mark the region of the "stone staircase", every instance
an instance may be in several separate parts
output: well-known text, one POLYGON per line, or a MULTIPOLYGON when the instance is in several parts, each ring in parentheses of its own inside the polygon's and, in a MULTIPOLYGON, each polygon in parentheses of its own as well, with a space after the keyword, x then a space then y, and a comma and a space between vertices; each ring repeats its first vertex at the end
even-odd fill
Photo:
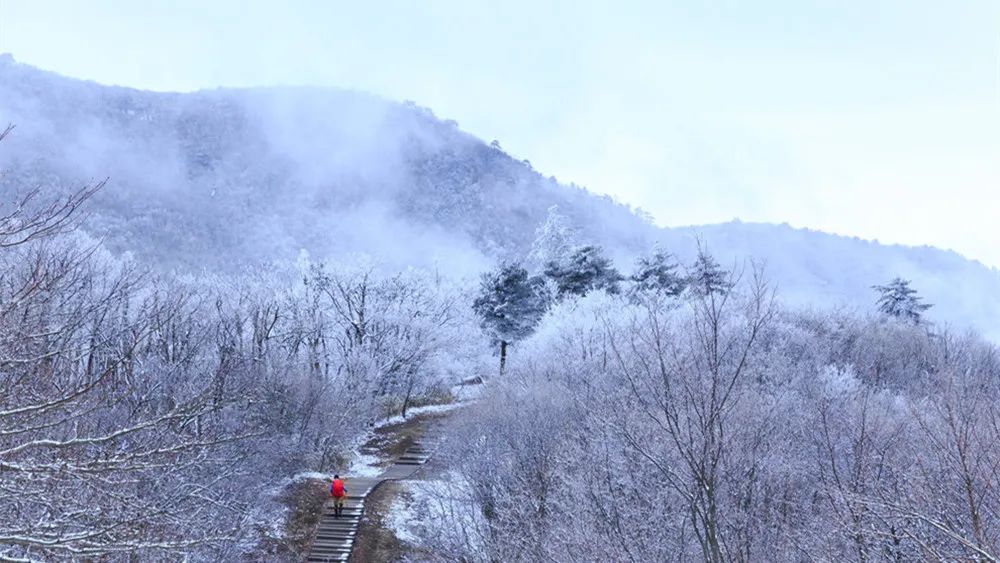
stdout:
POLYGON ((430 443, 416 440, 411 446, 377 477, 366 477, 352 478, 347 474, 345 481, 348 493, 341 516, 336 518, 332 499, 327 499, 307 561, 312 562, 337 562, 348 561, 364 510, 365 500, 369 493, 381 483, 390 480, 400 480, 410 478, 431 457, 430 443))

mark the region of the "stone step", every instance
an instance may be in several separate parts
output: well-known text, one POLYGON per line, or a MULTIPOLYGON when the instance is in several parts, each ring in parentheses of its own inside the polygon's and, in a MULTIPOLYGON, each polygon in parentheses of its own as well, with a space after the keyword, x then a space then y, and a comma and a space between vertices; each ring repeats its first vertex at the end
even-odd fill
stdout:
POLYGON ((344 526, 340 527, 336 526, 327 526, 319 527, 317 530, 318 535, 330 535, 332 534, 349 535, 356 533, 358 527, 356 524, 351 526, 344 526))
POLYGON ((341 553, 321 553, 311 554, 307 561, 346 561, 350 558, 350 553, 341 553))
POLYGON ((352 529, 332 530, 329 529, 325 530, 319 530, 317 533, 317 537, 324 538, 342 537, 343 538, 351 537, 356 535, 356 529, 352 529))
POLYGON ((314 545, 316 546, 329 545, 333 545, 350 547, 355 537, 354 535, 346 535, 328 536, 320 535, 315 538, 314 545))
MULTIPOLYGON (((365 506, 364 499, 380 483, 387 480, 396 480, 409 478, 424 464, 430 459, 436 440, 430 440, 426 437, 414 442, 382 472, 378 478, 363 477, 353 478, 349 476, 345 479, 348 491, 339 519, 335 514, 335 507, 332 499, 328 499, 323 507, 323 515, 316 529, 315 537, 306 561, 313 562, 348 561, 365 506)), ((365 447, 360 451, 370 454, 377 453, 377 448, 365 447)))
POLYGON ((354 535, 346 536, 321 536, 316 537, 314 541, 314 547, 318 547, 330 545, 339 546, 341 547, 350 548, 354 540, 354 535))
POLYGON ((320 552, 312 553, 309 560, 314 560, 311 558, 316 557, 320 560, 333 561, 346 561, 350 556, 350 551, 342 552, 320 552))
POLYGON ((313 544, 314 550, 319 549, 325 552, 336 551, 350 551, 352 542, 348 541, 318 540, 313 544))
POLYGON ((344 525, 325 523, 321 524, 317 529, 321 532, 327 532, 331 533, 336 532, 352 532, 356 530, 358 526, 358 522, 345 522, 344 525))
POLYGON ((323 523, 337 524, 350 523, 357 521, 360 516, 360 513, 350 514, 345 513, 338 518, 333 511, 329 511, 328 513, 324 514, 324 518, 322 522, 323 523))
POLYGON ((342 554, 349 555, 352 550, 352 541, 334 546, 330 546, 318 543, 314 545, 312 552, 313 555, 338 555, 342 554))
POLYGON ((317 533, 316 536, 317 539, 329 540, 333 540, 337 538, 345 539, 346 538, 354 538, 357 532, 353 530, 346 532, 333 532, 329 531, 323 532, 322 531, 317 533))

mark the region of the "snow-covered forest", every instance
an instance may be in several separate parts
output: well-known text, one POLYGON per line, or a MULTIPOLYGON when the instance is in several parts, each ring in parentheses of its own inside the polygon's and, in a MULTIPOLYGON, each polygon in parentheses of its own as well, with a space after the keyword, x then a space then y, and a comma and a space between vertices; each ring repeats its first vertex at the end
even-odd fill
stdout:
POLYGON ((242 560, 283 515, 272 499, 275 489, 295 473, 333 468, 344 460, 354 440, 376 419, 447 391, 442 382, 459 378, 473 344, 461 332, 474 325, 461 289, 418 270, 379 277, 370 264, 330 267, 302 260, 286 273, 264 268, 228 278, 159 275, 131 259, 112 256, 101 243, 72 229, 97 186, 51 202, 35 191, 12 205, 0 220, 0 259, 4 273, 0 299, 0 443, 0 559, 19 560, 118 558, 222 560, 242 560))
POLYGON ((456 403, 460 383, 481 382, 481 392, 445 420, 436 457, 445 467, 414 505, 420 520, 407 537, 423 561, 997 561, 1000 553, 1000 360, 995 342, 997 306, 987 292, 1000 288, 1000 273, 946 251, 894 247, 773 226, 736 224, 693 229, 659 229, 627 207, 553 180, 421 109, 339 91, 219 91, 190 94, 154 94, 73 81, 0 59, 0 121, 17 122, 0 141, 0 560, 177 561, 301 560, 303 554, 273 550, 295 515, 280 493, 302 474, 347 473, 371 429, 418 406, 456 403))
POLYGON ((688 289, 674 295, 672 279, 662 292, 632 285, 633 293, 597 291, 556 302, 530 335, 516 346, 503 376, 478 408, 454 420, 446 457, 451 473, 439 480, 425 506, 431 523, 417 530, 444 560, 497 561, 994 561, 1000 552, 1000 410, 994 398, 1000 393, 1000 359, 996 346, 972 334, 943 332, 920 319, 922 304, 911 294, 884 290, 882 303, 897 305, 862 315, 797 310, 781 306, 765 273, 750 266, 736 271, 691 268, 688 289))

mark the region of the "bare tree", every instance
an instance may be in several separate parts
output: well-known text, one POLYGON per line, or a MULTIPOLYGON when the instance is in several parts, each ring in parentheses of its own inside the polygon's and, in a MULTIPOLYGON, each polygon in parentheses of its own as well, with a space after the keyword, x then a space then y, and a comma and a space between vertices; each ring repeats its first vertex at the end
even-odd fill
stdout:
MULTIPOLYGON (((708 291, 694 294, 690 321, 681 327, 682 333, 672 332, 656 310, 648 310, 643 324, 637 326, 628 340, 611 339, 617 366, 627 382, 636 405, 666 440, 655 449, 627 425, 621 429, 626 442, 659 470, 663 478, 686 502, 685 508, 705 561, 722 561, 740 557, 740 549, 726 538, 726 526, 720 510, 725 483, 725 464, 733 428, 732 414, 734 406, 740 399, 740 384, 747 372, 751 353, 761 332, 773 315, 773 294, 756 269, 748 297, 741 304, 733 293, 708 291)), ((732 279, 725 284, 733 288, 738 280, 732 279)))

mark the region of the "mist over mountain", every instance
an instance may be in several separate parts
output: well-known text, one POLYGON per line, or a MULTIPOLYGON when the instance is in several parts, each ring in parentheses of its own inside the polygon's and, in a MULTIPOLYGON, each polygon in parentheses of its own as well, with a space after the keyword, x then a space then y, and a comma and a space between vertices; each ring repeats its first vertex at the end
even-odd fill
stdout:
MULTIPOLYGON (((1000 272, 950 251, 887 245, 779 225, 732 223, 697 227, 659 228, 630 207, 547 177, 494 146, 460 130, 458 125, 412 103, 399 104, 358 92, 313 88, 223 89, 182 94, 148 92, 69 79, 19 63, 8 56, 0 58, 0 124, 13 123, 18 127, 0 147, 0 185, 5 199, 39 186, 46 195, 64 193, 107 177, 110 181, 90 205, 86 231, 104 238, 113 251, 134 253, 140 260, 167 269, 229 273, 247 264, 294 260, 303 249, 316 260, 335 260, 359 253, 373 255, 390 267, 420 266, 459 276, 479 273, 499 258, 523 257, 553 204, 573 220, 582 237, 606 246, 622 271, 630 272, 633 258, 657 242, 686 262, 692 258, 699 237, 724 265, 752 258, 766 262, 783 298, 796 304, 841 305, 870 310, 875 297, 870 288, 897 275, 909 278, 928 302, 935 304, 928 317, 960 327, 971 325, 994 339, 1000 336, 1000 272)), ((663 194, 666 199, 687 197, 682 189, 663 194)))
POLYGON ((391 265, 436 265, 450 272, 469 273, 481 270, 497 255, 516 255, 528 246, 549 205, 560 204, 593 236, 619 247, 640 249, 651 230, 624 207, 543 177, 527 165, 459 130, 456 124, 436 119, 430 111, 411 104, 395 104, 358 92, 297 88, 204 91, 191 94, 151 93, 72 80, 8 61, 0 66, 0 118, 18 126, 0 157, 5 191, 38 185, 60 191, 109 176, 109 186, 100 193, 89 229, 107 237, 115 249, 134 251, 173 267, 226 269, 245 262, 294 258, 301 248, 318 258, 361 252, 377 255, 391 265))

